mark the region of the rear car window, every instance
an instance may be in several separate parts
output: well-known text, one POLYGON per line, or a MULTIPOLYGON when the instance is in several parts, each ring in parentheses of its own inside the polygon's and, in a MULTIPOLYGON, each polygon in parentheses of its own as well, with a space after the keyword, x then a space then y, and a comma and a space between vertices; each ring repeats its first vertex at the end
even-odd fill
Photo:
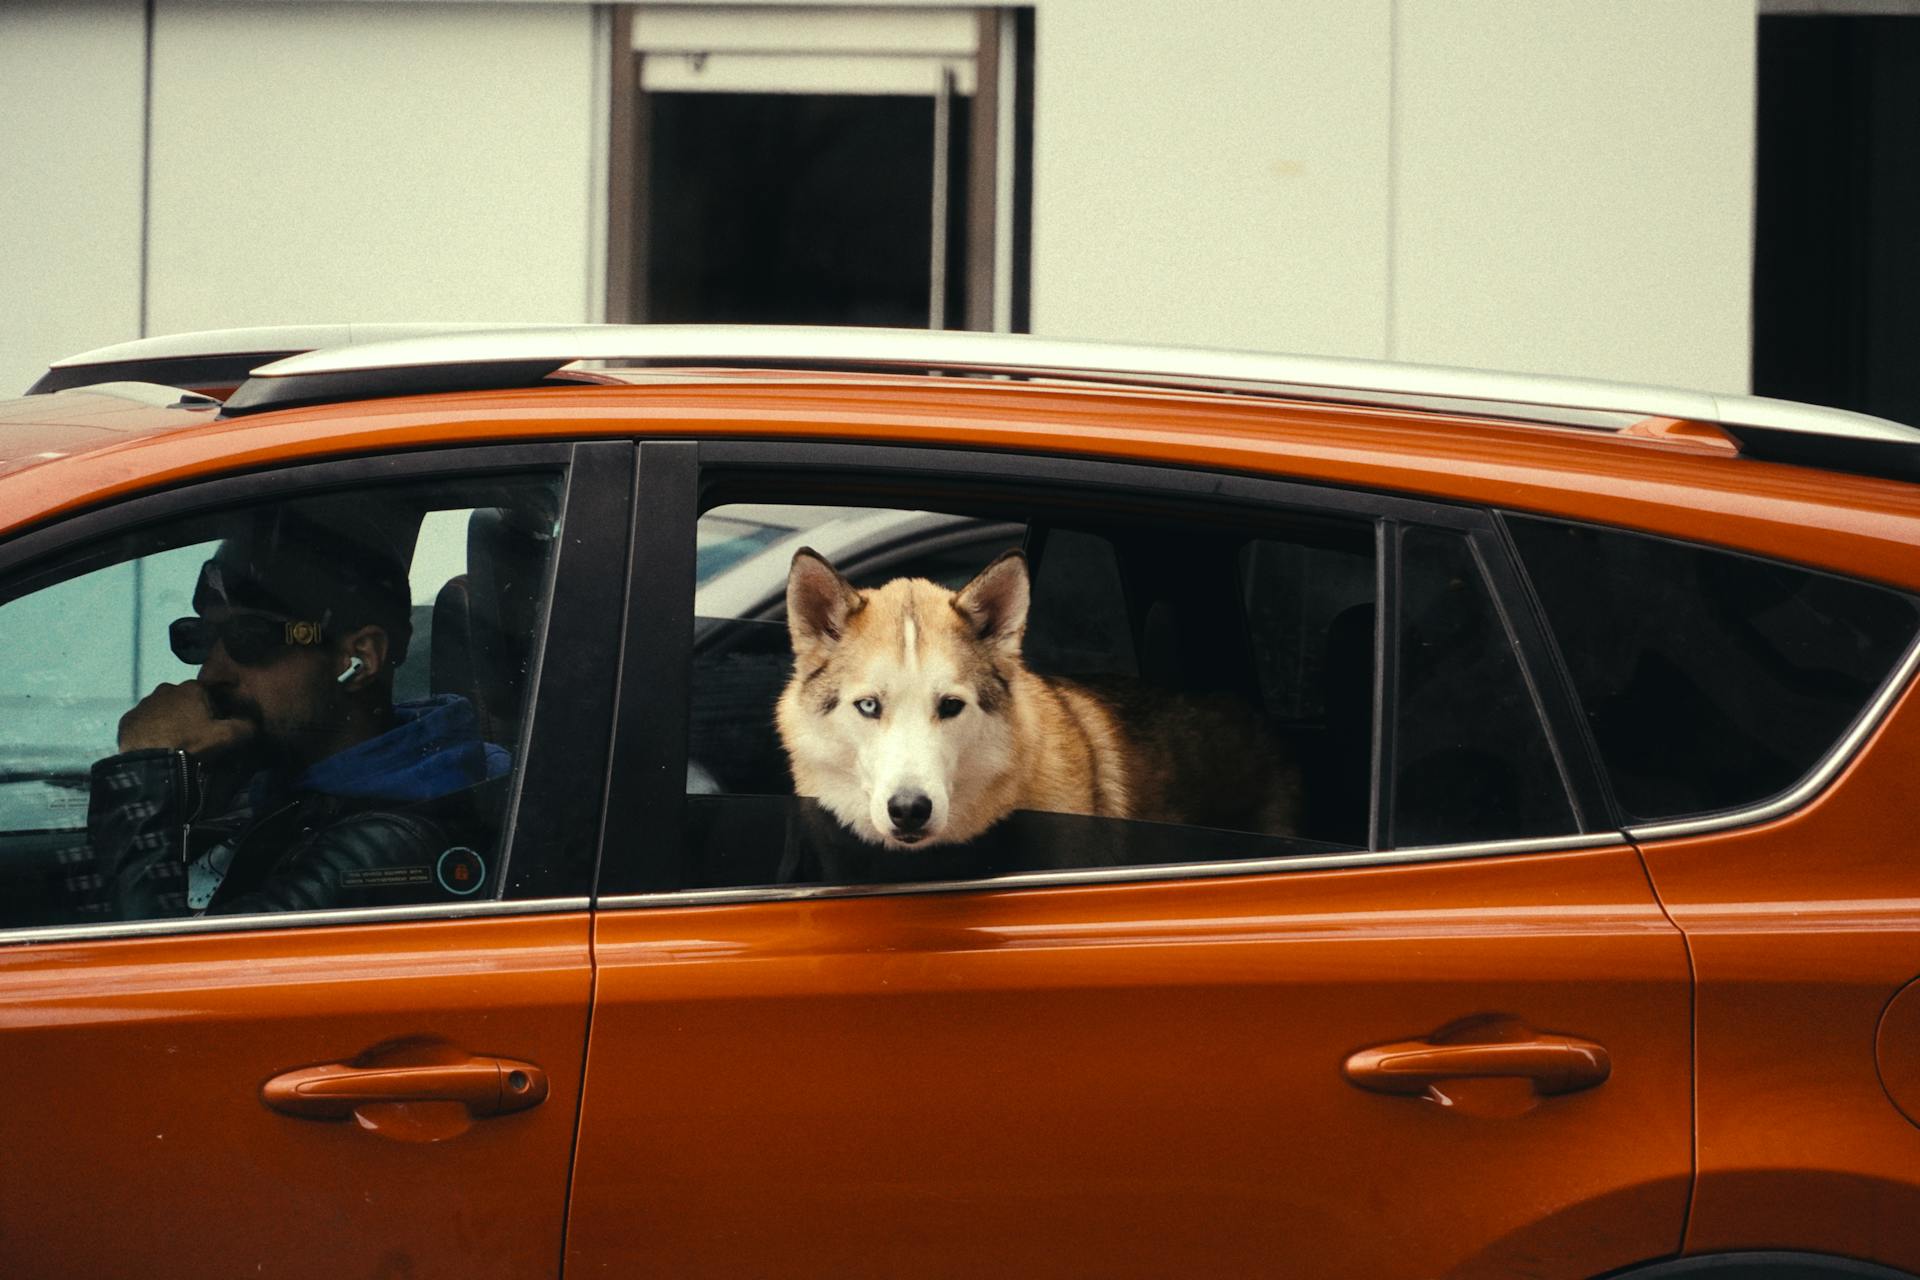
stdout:
POLYGON ((1637 534, 1530 518, 1509 518, 1509 526, 1561 651, 1619 804, 1629 822, 1646 822, 1748 807, 1790 789, 1815 768, 1863 711, 1913 642, 1920 616, 1915 598, 1895 590, 1739 554, 1637 534))

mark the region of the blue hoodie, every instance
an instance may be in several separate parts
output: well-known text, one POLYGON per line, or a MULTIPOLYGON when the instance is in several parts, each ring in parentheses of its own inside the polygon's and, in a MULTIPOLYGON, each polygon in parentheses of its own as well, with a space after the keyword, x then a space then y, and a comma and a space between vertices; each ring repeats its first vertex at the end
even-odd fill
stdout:
POLYGON ((346 798, 415 802, 435 799, 505 775, 512 765, 506 748, 480 740, 474 708, 465 697, 449 694, 394 706, 395 728, 311 766, 296 782, 295 789, 346 798))

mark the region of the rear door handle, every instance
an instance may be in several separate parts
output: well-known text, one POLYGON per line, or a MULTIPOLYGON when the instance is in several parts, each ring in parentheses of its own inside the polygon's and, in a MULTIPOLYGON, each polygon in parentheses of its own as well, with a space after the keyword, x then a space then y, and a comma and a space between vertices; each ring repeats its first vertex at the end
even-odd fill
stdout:
POLYGON ((1565 1094, 1597 1086, 1610 1077, 1611 1059, 1605 1047, 1587 1040, 1508 1024, 1486 1039, 1456 1039, 1453 1035, 1375 1046, 1351 1055, 1344 1064, 1344 1076, 1358 1087, 1376 1092, 1400 1095, 1425 1095, 1443 1080, 1521 1078, 1531 1081, 1536 1093, 1543 1095, 1565 1094))
POLYGON ((273 1109, 301 1118, 342 1119, 369 1103, 451 1102, 464 1104, 471 1116, 493 1116, 527 1109, 545 1100, 549 1087, 543 1071, 533 1064, 506 1059, 475 1057, 464 1063, 364 1068, 345 1063, 326 1064, 288 1072, 269 1080, 263 1088, 263 1100, 273 1109))
POLYGON ((476 1118, 504 1115, 533 1108, 548 1098, 549 1080, 539 1065, 513 1059, 471 1055, 441 1040, 412 1040, 382 1045, 352 1061, 328 1063, 289 1071, 269 1079, 261 1088, 262 1103, 273 1110, 303 1119, 340 1120, 351 1117, 366 1129, 401 1141, 434 1142, 465 1132, 476 1118))

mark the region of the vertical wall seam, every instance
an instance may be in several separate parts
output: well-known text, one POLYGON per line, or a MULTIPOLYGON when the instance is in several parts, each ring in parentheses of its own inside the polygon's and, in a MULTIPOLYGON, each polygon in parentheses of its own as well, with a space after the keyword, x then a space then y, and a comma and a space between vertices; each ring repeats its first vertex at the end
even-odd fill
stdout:
POLYGON ((1015 180, 1016 169, 1019 30, 1013 9, 1003 8, 996 11, 993 19, 997 24, 995 68, 996 78, 994 209, 993 277, 992 290, 992 330, 1005 333, 1013 331, 1015 180))
POLYGON ((1397 291, 1397 240, 1399 181, 1399 137, 1398 84, 1399 68, 1400 0, 1389 0, 1387 162, 1387 177, 1384 262, 1385 288, 1384 320, 1385 326, 1384 357, 1389 360, 1398 358, 1396 295, 1397 291))
POLYGON ((612 223, 611 212, 612 119, 615 97, 613 90, 614 20, 612 6, 601 4, 591 8, 589 45, 592 68, 589 81, 588 160, 585 296, 581 315, 588 324, 612 320, 608 312, 609 244, 612 223))
POLYGON ((143 117, 142 121, 137 302, 138 337, 149 337, 149 310, 151 182, 153 139, 154 43, 157 0, 146 0, 145 6, 143 66, 143 117))

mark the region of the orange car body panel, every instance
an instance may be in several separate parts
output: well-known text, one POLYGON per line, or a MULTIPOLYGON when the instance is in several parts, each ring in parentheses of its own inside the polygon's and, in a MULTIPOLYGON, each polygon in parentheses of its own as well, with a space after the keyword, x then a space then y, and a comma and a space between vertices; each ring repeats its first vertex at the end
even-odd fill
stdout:
POLYGON ((569 1270, 691 1276, 1251 1275, 1584 1277, 1678 1248, 1691 1172, 1687 968, 1681 940, 1654 904, 1636 855, 1618 848, 1454 863, 1104 886, 598 912, 596 1005, 569 1232, 569 1270), (1361 1091, 1342 1077, 1342 1063, 1367 1045, 1417 1037, 1473 1015, 1503 1015, 1605 1044, 1616 1070, 1601 1087, 1540 1099, 1520 1080, 1451 1086, 1452 1104, 1361 1091))
POLYGON ((13 1276, 459 1275, 511 1277, 551 1274, 558 1264, 585 1040, 590 980, 587 913, 567 915, 283 929, 0 947, 0 1042, 11 1099, 0 1125, 6 1159, 0 1182, 0 1269, 13 1276), (315 1121, 280 1115, 262 1104, 260 1086, 280 1073, 356 1055, 389 1041, 422 1038, 541 1065, 553 1091, 543 1104, 519 1114, 481 1119, 454 1140, 422 1144, 373 1134, 351 1120, 315 1121))
MULTIPOLYGON (((1689 939, 1697 980, 1699 1183, 1688 1233, 1689 1253, 1778 1245, 1877 1260, 1920 1273, 1920 1130, 1899 1110, 1876 1064, 1877 1029, 1892 999, 1920 973, 1920 839, 1913 816, 1920 811, 1920 697, 1910 688, 1893 715, 1832 787, 1811 805, 1770 824, 1722 834, 1647 843, 1643 852, 1661 898, 1689 939)), ((1920 1067, 1920 1022, 1890 1026, 1897 1040, 1879 1045, 1882 1057, 1898 1069, 1920 1067)))

